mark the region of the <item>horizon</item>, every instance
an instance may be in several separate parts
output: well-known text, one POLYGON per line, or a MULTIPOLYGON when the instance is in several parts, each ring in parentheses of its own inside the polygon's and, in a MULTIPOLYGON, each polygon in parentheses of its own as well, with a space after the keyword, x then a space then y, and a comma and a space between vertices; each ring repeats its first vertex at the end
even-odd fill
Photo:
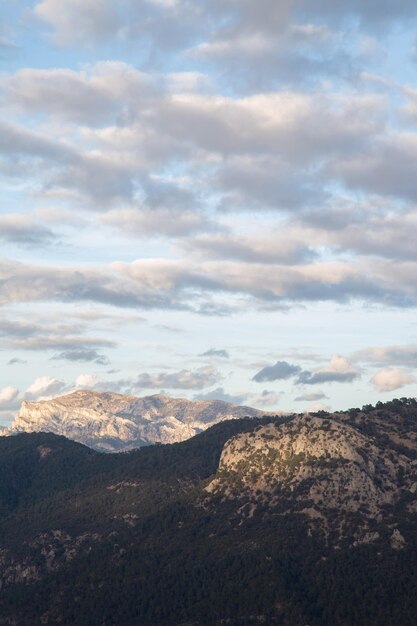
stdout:
POLYGON ((226 401, 267 411, 303 413, 312 410, 339 410, 417 394, 416 280, 417 186, 414 164, 417 160, 417 6, 408 0, 376 6, 370 1, 341 3, 259 0, 254 11, 251 0, 190 3, 185 0, 123 0, 118 4, 85 0, 81 13, 78 0, 6 0, 0 8, 0 245, 0 334, 1 340, 0 425, 9 426, 22 401, 60 396, 77 389, 114 392, 141 397, 152 395, 226 401))

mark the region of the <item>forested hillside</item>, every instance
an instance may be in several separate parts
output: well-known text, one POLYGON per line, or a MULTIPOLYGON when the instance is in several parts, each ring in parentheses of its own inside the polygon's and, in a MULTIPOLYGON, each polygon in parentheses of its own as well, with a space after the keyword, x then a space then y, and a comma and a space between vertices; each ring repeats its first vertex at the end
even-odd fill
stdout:
POLYGON ((153 446, 123 454, 103 454, 53 434, 22 434, 0 439, 0 624, 51 624, 100 626, 147 625, 175 626, 269 624, 295 626, 414 626, 417 609, 415 582, 417 575, 417 402, 406 399, 338 413, 240 419, 222 423, 183 443, 153 446))

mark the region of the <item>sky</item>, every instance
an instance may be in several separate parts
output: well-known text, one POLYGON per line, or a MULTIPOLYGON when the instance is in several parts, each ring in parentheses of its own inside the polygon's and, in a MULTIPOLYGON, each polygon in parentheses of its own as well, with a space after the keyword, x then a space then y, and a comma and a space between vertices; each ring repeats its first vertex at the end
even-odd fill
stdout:
POLYGON ((412 0, 118 0, 2 0, 0 14, 0 424, 9 424, 22 401, 49 398, 82 388, 142 395, 158 393, 193 399, 222 399, 276 412, 347 408, 417 394, 417 206, 417 3, 412 0))

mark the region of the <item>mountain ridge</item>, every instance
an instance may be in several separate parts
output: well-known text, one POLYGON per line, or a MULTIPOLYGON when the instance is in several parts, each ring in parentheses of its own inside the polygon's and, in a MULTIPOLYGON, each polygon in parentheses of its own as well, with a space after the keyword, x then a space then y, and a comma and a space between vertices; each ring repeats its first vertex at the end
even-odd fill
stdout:
POLYGON ((19 432, 51 432, 85 444, 95 449, 109 452, 116 451, 126 451, 134 448, 156 443, 172 443, 185 440, 204 430, 217 422, 249 416, 258 417, 266 413, 253 408, 233 404, 220 400, 188 400, 184 398, 172 398, 158 394, 142 397, 114 393, 85 390, 78 390, 69 394, 52 399, 34 402, 24 401, 7 434, 19 432))

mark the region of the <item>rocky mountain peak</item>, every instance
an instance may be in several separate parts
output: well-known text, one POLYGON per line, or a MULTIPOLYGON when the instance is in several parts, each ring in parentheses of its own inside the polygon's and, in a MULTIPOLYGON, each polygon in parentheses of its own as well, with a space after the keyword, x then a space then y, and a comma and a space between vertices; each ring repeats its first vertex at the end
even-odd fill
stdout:
POLYGON ((182 398, 172 398, 157 394, 140 398, 133 396, 108 392, 100 392, 85 390, 78 390, 70 394, 53 399, 34 402, 24 401, 8 433, 25 432, 50 432, 64 436, 99 450, 110 451, 123 451, 154 443, 172 443, 182 441, 191 437, 220 421, 248 416, 258 416, 263 413, 250 407, 243 407, 220 401, 189 400, 182 398))
MULTIPOLYGON (((368 541, 380 535, 368 532, 382 517, 382 513, 400 507, 414 506, 417 477, 417 450, 416 425, 408 431, 394 420, 376 418, 369 422, 364 414, 361 419, 350 419, 341 413, 328 416, 298 415, 284 422, 263 425, 251 432, 239 434, 226 443, 222 452, 218 472, 205 490, 213 497, 236 502, 241 517, 252 516, 256 509, 264 506, 280 515, 299 514, 326 533, 335 532, 342 538, 348 531, 348 527, 356 524, 357 530, 350 534, 358 539, 364 538, 368 541)), ((398 535, 394 534, 394 543, 399 547, 398 535)))

